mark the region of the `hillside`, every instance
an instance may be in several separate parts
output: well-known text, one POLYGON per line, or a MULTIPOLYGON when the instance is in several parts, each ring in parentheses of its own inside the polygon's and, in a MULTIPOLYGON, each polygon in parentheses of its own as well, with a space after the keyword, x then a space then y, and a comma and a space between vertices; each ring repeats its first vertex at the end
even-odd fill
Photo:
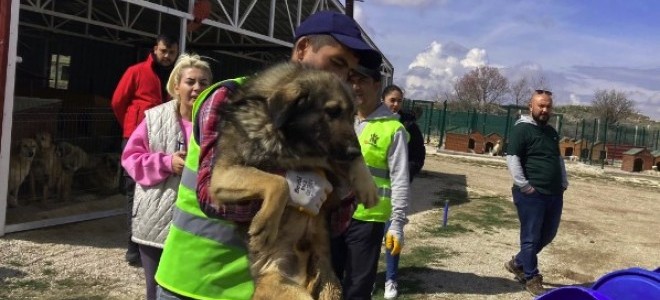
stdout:
MULTIPOLYGON (((592 120, 598 117, 596 115, 592 110, 592 106, 576 105, 566 105, 564 106, 558 106, 554 108, 554 113, 563 114, 565 119, 563 120, 570 122, 576 122, 583 119, 588 120, 592 120)), ((660 129, 660 122, 652 120, 647 116, 640 113, 636 113, 620 122, 623 124, 630 125, 650 125, 653 130, 660 129)))

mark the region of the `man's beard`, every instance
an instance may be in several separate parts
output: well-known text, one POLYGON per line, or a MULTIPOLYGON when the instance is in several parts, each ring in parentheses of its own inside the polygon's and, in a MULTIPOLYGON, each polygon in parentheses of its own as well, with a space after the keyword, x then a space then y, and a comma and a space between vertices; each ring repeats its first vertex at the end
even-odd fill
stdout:
POLYGON ((532 117, 537 124, 542 125, 547 125, 547 123, 550 117, 549 115, 545 115, 537 114, 539 115, 532 114, 532 117))

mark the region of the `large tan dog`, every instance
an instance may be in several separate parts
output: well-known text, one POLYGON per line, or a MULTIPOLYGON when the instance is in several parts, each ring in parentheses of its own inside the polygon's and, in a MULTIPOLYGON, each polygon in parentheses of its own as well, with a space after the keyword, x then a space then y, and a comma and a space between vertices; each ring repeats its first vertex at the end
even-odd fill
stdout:
POLYGON ((80 179, 80 183, 87 188, 94 189, 103 194, 109 194, 117 191, 121 175, 120 158, 118 154, 105 153, 99 154, 89 154, 81 148, 68 142, 60 142, 57 146, 57 150, 60 156, 62 167, 62 176, 63 186, 62 199, 67 200, 71 198, 71 188, 75 177, 80 179))
POLYGON ((218 148, 210 185, 210 192, 216 204, 263 199, 262 207, 251 222, 249 230, 249 249, 252 274, 256 281, 254 299, 341 299, 341 287, 331 267, 326 212, 338 204, 340 195, 331 194, 318 215, 314 217, 288 205, 289 191, 286 179, 265 170, 324 170, 333 185, 343 182, 351 186, 359 199, 369 208, 377 202, 376 187, 363 159, 353 125, 355 110, 350 88, 333 74, 303 67, 299 64, 287 63, 272 67, 245 83, 221 110, 220 116, 218 148))
POLYGON ((61 153, 53 142, 52 135, 47 132, 39 132, 34 136, 38 146, 38 151, 33 161, 30 173, 30 184, 33 199, 37 199, 36 188, 41 186, 42 198, 43 203, 50 198, 50 191, 55 190, 57 199, 61 199, 64 186, 64 182, 62 174, 62 164, 60 159, 61 153))
POLYGON ((29 173, 32 162, 37 152, 37 143, 34 139, 28 138, 22 138, 10 153, 10 164, 8 188, 8 203, 10 207, 15 207, 19 205, 18 200, 18 192, 21 185, 29 173))

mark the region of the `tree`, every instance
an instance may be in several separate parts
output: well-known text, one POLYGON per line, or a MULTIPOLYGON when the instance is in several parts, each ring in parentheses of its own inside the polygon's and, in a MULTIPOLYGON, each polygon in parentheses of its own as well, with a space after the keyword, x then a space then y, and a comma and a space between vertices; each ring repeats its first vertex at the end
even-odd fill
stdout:
POLYGON ((512 82, 509 88, 513 103, 517 106, 524 105, 525 101, 529 98, 529 94, 531 90, 528 79, 525 77, 521 77, 518 81, 512 82))
POLYGON ((508 80, 501 74, 497 68, 486 66, 480 66, 461 77, 454 85, 456 96, 456 100, 459 107, 470 109, 476 109, 480 112, 486 112, 495 111, 500 104, 504 101, 508 91, 508 80))
POLYGON ((636 113, 635 104, 632 100, 628 99, 625 93, 613 89, 611 90, 596 90, 592 102, 592 108, 594 113, 602 121, 607 122, 607 124, 615 124, 633 114, 636 113))

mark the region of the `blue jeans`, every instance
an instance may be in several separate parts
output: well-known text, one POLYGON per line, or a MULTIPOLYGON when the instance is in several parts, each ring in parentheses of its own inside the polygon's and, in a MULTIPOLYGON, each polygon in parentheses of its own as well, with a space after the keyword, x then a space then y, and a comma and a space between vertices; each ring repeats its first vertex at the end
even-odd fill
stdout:
MULTIPOLYGON (((386 248, 385 250, 386 266, 386 275, 385 279, 386 281, 391 280, 396 281, 397 279, 397 274, 399 263, 400 254, 395 256, 391 255, 391 251, 386 248)), ((385 224, 385 236, 387 232, 391 223, 391 221, 387 221, 385 224)))
POLYGON ((515 257, 515 264, 522 267, 525 274, 525 279, 530 279, 539 273, 537 255, 541 250, 551 242, 556 235, 560 222, 563 204, 563 194, 555 195, 546 195, 535 192, 529 195, 522 193, 518 188, 514 188, 512 192, 520 223, 520 251, 515 257))

